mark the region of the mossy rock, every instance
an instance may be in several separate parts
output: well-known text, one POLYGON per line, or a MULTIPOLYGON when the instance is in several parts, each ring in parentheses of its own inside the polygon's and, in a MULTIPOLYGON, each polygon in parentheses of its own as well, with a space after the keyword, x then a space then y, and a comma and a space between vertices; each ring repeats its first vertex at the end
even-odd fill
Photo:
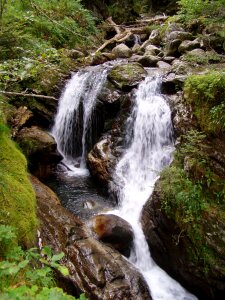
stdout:
POLYGON ((113 67, 111 71, 108 75, 108 79, 117 87, 122 90, 128 90, 128 91, 137 86, 139 82, 143 80, 147 74, 147 71, 140 65, 142 64, 137 63, 133 62, 135 63, 128 63, 120 65, 113 67))
POLYGON ((0 121, 0 143, 1 147, 0 156, 0 224, 15 226, 17 235, 18 242, 24 246, 30 246, 33 244, 35 233, 38 223, 36 216, 36 204, 35 195, 27 176, 27 163, 24 156, 17 148, 14 142, 10 140, 8 131, 4 124, 0 121))
POLYGON ((35 126, 30 127, 32 128, 23 128, 19 133, 17 136, 17 140, 20 146, 23 150, 27 157, 29 157, 33 155, 38 152, 41 153, 42 151, 43 155, 50 151, 54 151, 56 148, 56 143, 53 137, 46 132, 39 128, 35 126))
POLYGON ((198 75, 192 75, 188 77, 185 83, 184 90, 184 99, 186 103, 191 105, 193 109, 193 112, 196 117, 201 129, 208 134, 220 135, 225 129, 225 88, 224 90, 225 82, 225 73, 223 72, 212 71, 204 74, 198 75))

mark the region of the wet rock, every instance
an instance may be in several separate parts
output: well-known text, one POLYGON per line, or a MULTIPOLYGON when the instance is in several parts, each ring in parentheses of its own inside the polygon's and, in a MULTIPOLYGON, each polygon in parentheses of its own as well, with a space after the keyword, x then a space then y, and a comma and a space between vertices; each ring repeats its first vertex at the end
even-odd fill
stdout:
POLYGON ((217 258, 214 265, 208 272, 204 272, 204 264, 199 257, 196 261, 193 257, 198 254, 198 243, 194 243, 188 236, 185 229, 172 219, 168 218, 161 206, 161 197, 159 189, 157 188, 150 199, 148 200, 143 209, 141 220, 144 232, 154 260, 172 276, 178 280, 189 290, 197 295, 201 299, 213 300, 222 299, 225 291, 225 284, 223 278, 223 274, 221 266, 224 265, 224 243, 225 239, 224 232, 224 224, 218 216, 215 210, 204 216, 202 229, 204 233, 202 235, 211 251, 216 252, 217 258))
MULTIPOLYGON (((174 128, 175 136, 179 136, 184 135, 189 131, 197 128, 197 123, 195 118, 194 118, 191 106, 187 106, 187 104, 183 102, 182 93, 181 91, 175 94, 171 95, 168 95, 168 97, 172 113, 172 119, 174 128)), ((176 84, 175 87, 176 89, 176 84)))
POLYGON ((142 59, 143 54, 139 55, 141 54, 133 54, 135 55, 131 55, 133 56, 127 60, 130 62, 138 62, 141 57, 142 59))
POLYGON ((107 186, 109 181, 111 178, 111 167, 112 163, 115 159, 115 158, 112 153, 110 145, 111 143, 110 138, 106 138, 99 141, 89 153, 87 157, 87 161, 89 169, 92 175, 98 182, 104 186, 107 186))
POLYGON ((158 61, 156 65, 158 68, 163 69, 170 69, 171 67, 171 65, 163 61, 158 61))
POLYGON ((91 62, 89 63, 93 66, 97 65, 102 64, 108 61, 107 55, 106 57, 105 55, 101 53, 98 53, 96 54, 91 57, 91 62))
POLYGON ((151 55, 145 55, 141 57, 138 61, 143 67, 155 67, 157 63, 160 59, 160 57, 151 55))
POLYGON ((101 241, 109 245, 114 248, 120 252, 124 255, 129 257, 132 244, 133 240, 133 232, 132 228, 128 222, 121 218, 115 215, 112 214, 102 215, 103 214, 96 216, 91 220, 91 225, 92 229, 95 233, 100 241, 101 241))
POLYGON ((29 161, 29 167, 31 171, 35 173, 39 177, 45 177, 48 173, 51 166, 58 163, 62 158, 58 152, 56 143, 53 137, 44 131, 40 128, 35 126, 30 127, 32 128, 24 128, 17 134, 16 139, 29 161))
POLYGON ((200 46, 200 44, 198 40, 197 39, 193 41, 187 40, 182 41, 182 42, 179 46, 178 51, 181 53, 186 53, 184 52, 190 51, 196 48, 199 48, 200 46))
MULTIPOLYGON (((51 247, 54 253, 64 252, 65 255, 61 262, 69 269, 70 275, 65 277, 57 273, 57 279, 65 290, 69 290, 74 296, 78 297, 80 292, 84 292, 89 299, 104 300, 138 300, 147 299, 152 300, 146 284, 143 278, 140 274, 119 252, 101 243, 94 239, 86 226, 77 218, 71 213, 61 206, 51 197, 43 198, 39 190, 40 186, 37 180, 32 180, 37 197, 37 210, 40 223, 40 236, 42 240, 38 242, 44 246, 47 245, 51 247)), ((47 188, 46 195, 49 195, 47 188)), ((41 183, 41 188, 45 189, 41 183)))
POLYGON ((124 44, 119 44, 119 45, 115 47, 112 49, 112 53, 117 57, 115 58, 129 58, 132 54, 132 53, 131 49, 124 44))
POLYGON ((182 89, 184 85, 184 83, 187 77, 186 75, 177 75, 174 73, 170 73, 163 77, 162 83, 162 87, 163 93, 170 94, 175 94, 177 91, 182 89))
POLYGON ((133 62, 135 63, 128 63, 116 66, 112 68, 108 75, 108 79, 117 87, 120 89, 128 91, 137 86, 138 84, 147 74, 146 70, 138 63, 133 62))
POLYGON ((31 182, 36 195, 37 201, 41 201, 44 203, 51 203, 57 207, 57 206, 61 206, 60 200, 59 199, 55 193, 47 186, 38 180, 39 179, 32 175, 30 175, 30 180, 31 182))
POLYGON ((134 98, 132 92, 128 94, 121 95, 120 102, 120 109, 115 119, 110 120, 109 126, 106 125, 108 131, 101 139, 93 148, 88 155, 87 160, 89 169, 94 179, 102 185, 107 187, 111 179, 111 176, 115 167, 116 162, 123 153, 128 141, 130 141, 132 133, 131 131, 128 135, 126 129, 128 125, 127 120, 132 110, 133 106, 133 100, 134 98))

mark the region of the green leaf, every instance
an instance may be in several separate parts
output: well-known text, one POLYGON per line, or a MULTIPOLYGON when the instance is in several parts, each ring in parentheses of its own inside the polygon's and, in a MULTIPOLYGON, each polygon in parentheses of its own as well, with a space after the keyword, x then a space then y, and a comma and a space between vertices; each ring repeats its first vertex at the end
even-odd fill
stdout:
POLYGON ((62 259, 63 256, 64 258, 64 254, 62 251, 61 253, 53 255, 51 259, 53 262, 60 261, 58 260, 62 259))
POLYGON ((50 247, 46 246, 42 248, 41 253, 44 255, 46 255, 50 258, 52 255, 52 251, 50 247))
POLYGON ((57 268, 60 273, 65 276, 68 276, 69 274, 68 268, 64 266, 59 265, 57 268))

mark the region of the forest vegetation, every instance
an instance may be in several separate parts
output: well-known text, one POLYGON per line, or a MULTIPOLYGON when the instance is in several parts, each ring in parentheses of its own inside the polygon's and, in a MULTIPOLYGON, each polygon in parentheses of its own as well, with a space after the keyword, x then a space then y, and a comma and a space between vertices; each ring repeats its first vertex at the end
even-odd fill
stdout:
MULTIPOLYGON (((28 179, 27 160, 19 147, 11 138, 10 119, 15 109, 14 105, 18 98, 7 96, 7 92, 12 92, 51 96, 58 96, 58 87, 70 72, 85 64, 84 58, 103 43, 104 31, 104 18, 86 8, 93 8, 89 1, 71 0, 0 0, 0 299, 75 299, 58 288, 54 275, 54 269, 66 276, 68 270, 59 263, 64 253, 53 254, 49 247, 43 248, 41 253, 35 248, 37 231, 39 224, 36 214, 36 205, 35 194, 28 179)), ((219 138, 225 134, 225 70, 214 70, 201 75, 190 75, 184 85, 184 99, 187 104, 192 106, 194 114, 200 126, 199 130, 192 130, 182 137, 183 143, 178 149, 173 164, 164 170, 157 188, 163 192, 163 208, 168 215, 182 223, 189 235, 199 246, 199 254, 204 260, 206 273, 217 258, 208 249, 204 240, 199 237, 202 230, 201 218, 215 211, 218 218, 224 220, 225 182, 213 171, 207 151, 207 138, 219 138), (183 170, 184 160, 186 164, 188 158, 189 173, 183 170)), ((173 8, 178 12, 159 30, 164 31, 171 20, 182 24, 195 32, 197 36, 201 36, 203 31, 207 34, 215 33, 221 38, 225 38, 224 24, 225 20, 225 0, 178 0, 177 4, 173 1, 166 1, 173 3, 173 8)), ((123 5, 123 1, 104 1, 105 9, 104 13, 105 17, 112 15, 117 22, 121 22, 126 17, 128 22, 134 22, 135 18, 150 10, 149 1, 134 0, 122 9, 119 2, 123 5)), ((219 56, 207 58, 205 62, 189 56, 185 58, 199 65, 218 59, 219 56)), ((29 103, 31 111, 37 104, 33 98, 29 103)), ((148 29, 159 28, 153 24, 148 29)), ((87 299, 82 294, 79 299, 87 299)))

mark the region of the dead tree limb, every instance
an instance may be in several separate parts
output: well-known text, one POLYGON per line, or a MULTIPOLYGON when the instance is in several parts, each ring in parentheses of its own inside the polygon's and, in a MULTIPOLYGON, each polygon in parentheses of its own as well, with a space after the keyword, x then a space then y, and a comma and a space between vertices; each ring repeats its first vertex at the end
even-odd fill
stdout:
POLYGON ((52 96, 41 95, 33 94, 22 93, 14 92, 9 92, 0 90, 0 93, 11 96, 16 96, 31 97, 38 98, 47 99, 51 100, 58 101, 58 99, 52 96))

